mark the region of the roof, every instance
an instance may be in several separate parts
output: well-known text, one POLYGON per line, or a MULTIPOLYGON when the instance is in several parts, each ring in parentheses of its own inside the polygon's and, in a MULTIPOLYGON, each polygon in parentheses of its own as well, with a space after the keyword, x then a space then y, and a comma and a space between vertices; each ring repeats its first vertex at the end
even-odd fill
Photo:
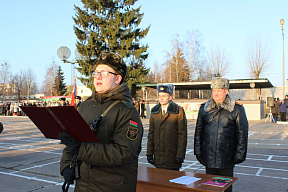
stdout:
MULTIPOLYGON (((211 81, 202 81, 198 82, 194 81, 196 82, 180 82, 160 83, 136 83, 136 88, 145 87, 147 87, 156 88, 158 84, 172 84, 175 86, 175 90, 204 90, 211 89, 210 87, 211 81)), ((229 80, 229 89, 249 89, 253 88, 253 84, 255 88, 270 88, 274 86, 271 83, 267 78, 262 78, 264 79, 241 79, 229 80)))

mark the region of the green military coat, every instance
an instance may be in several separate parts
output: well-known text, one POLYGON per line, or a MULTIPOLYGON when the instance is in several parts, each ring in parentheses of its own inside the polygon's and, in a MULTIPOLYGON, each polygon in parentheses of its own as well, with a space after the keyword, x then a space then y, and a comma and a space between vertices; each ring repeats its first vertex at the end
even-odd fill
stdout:
POLYGON ((184 109, 172 101, 170 101, 167 110, 167 112, 163 118, 162 116, 161 107, 160 103, 153 107, 151 111, 148 137, 147 148, 147 155, 154 155, 154 164, 156 168, 171 169, 179 169, 182 165, 175 162, 176 157, 179 158, 185 159, 185 155, 187 143, 187 120, 185 114, 184 109))
MULTIPOLYGON (((115 100, 120 100, 124 101, 114 105, 103 119, 96 135, 100 143, 82 142, 81 145, 78 156, 78 160, 82 162, 80 166, 80 179, 76 179, 75 191, 88 192, 131 192, 136 191, 138 163, 138 156, 141 150, 141 143, 143 132, 142 124, 138 113, 132 103, 128 86, 124 83, 107 93, 103 94, 93 93, 93 95, 80 105, 79 112, 90 127, 92 123, 93 119, 97 119, 115 100)), ((72 158, 72 154, 65 148, 62 156, 60 169, 61 173, 66 166, 70 165, 72 158)), ((79 127, 79 134, 81 134, 81 127, 79 127)))

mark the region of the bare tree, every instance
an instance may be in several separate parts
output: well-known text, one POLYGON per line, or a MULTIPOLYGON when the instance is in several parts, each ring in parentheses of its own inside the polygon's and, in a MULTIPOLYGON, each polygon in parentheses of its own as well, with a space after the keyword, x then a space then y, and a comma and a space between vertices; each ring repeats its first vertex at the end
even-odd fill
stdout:
POLYGON ((183 44, 178 39, 177 40, 178 36, 172 40, 172 48, 171 52, 168 52, 167 55, 167 60, 164 64, 165 68, 163 71, 164 71, 165 78, 164 76, 164 81, 172 82, 173 81, 179 82, 180 81, 188 81, 189 79, 189 66, 187 65, 187 61, 186 61, 183 49, 183 44))
POLYGON ((53 91, 53 87, 54 79, 56 72, 57 67, 58 69, 57 63, 56 65, 54 60, 52 64, 46 71, 46 73, 44 81, 42 85, 42 88, 41 89, 45 96, 46 95, 50 95, 52 96, 53 91))
POLYGON ((8 63, 6 62, 0 65, 0 86, 1 84, 0 88, 2 89, 0 89, 3 101, 4 103, 5 99, 5 95, 6 95, 8 91, 10 86, 9 86, 11 78, 11 73, 9 69, 10 67, 8 63))
POLYGON ((147 78, 148 81, 150 82, 159 83, 157 82, 162 82, 162 75, 163 75, 161 71, 160 69, 159 71, 159 66, 156 60, 154 63, 153 69, 154 67, 153 71, 151 70, 148 75, 147 78))
POLYGON ((24 86, 27 92, 27 103, 29 102, 29 98, 31 93, 34 94, 37 92, 36 76, 30 68, 25 72, 24 73, 24 81, 25 85, 24 86))
POLYGON ((185 45, 185 50, 187 50, 186 54, 187 60, 189 64, 189 80, 191 81, 195 80, 200 77, 199 76, 200 74, 199 73, 200 69, 204 67, 204 63, 203 61, 205 60, 203 56, 202 56, 204 52, 204 48, 202 46, 202 35, 198 30, 195 30, 187 32, 187 37, 185 45))
POLYGON ((258 79, 262 73, 266 70, 270 63, 271 56, 271 52, 268 45, 267 41, 263 41, 261 37, 262 36, 255 36, 253 37, 249 37, 247 41, 247 45, 245 54, 246 58, 246 61, 249 67, 251 77, 254 78, 258 79))
POLYGON ((229 67, 230 63, 229 57, 226 53, 224 49, 221 49, 218 47, 214 48, 212 48, 209 57, 209 65, 211 66, 212 70, 212 72, 213 76, 217 77, 221 77, 227 74, 228 72, 229 67))
POLYGON ((19 103, 20 102, 22 94, 23 96, 25 92, 26 92, 24 87, 25 87, 24 77, 24 73, 20 70, 21 71, 13 76, 13 80, 11 81, 13 85, 14 84, 15 86, 17 99, 19 103))

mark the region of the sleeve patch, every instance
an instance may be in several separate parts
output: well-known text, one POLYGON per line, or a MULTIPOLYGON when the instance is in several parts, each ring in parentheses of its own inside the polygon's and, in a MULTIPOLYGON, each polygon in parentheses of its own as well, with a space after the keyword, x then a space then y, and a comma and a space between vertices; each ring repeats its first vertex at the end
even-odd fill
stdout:
POLYGON ((136 140, 138 136, 138 128, 133 126, 128 126, 128 129, 126 135, 128 139, 132 140, 136 140))

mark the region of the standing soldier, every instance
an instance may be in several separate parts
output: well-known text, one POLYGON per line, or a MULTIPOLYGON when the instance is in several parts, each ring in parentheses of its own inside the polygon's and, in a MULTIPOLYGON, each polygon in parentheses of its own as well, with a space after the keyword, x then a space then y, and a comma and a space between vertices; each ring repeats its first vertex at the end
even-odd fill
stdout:
POLYGON ((63 97, 59 99, 61 100, 60 101, 59 106, 66 106, 66 101, 65 103, 66 99, 67 98, 63 97))
POLYGON ((81 102, 81 96, 77 96, 75 97, 76 101, 75 106, 76 110, 78 110, 80 106, 81 102))
POLYGON ((184 162, 187 142, 187 120, 185 114, 184 109, 172 101, 173 85, 169 84, 170 85, 158 85, 157 88, 159 103, 151 109, 150 123, 147 146, 147 158, 148 162, 158 168, 174 170, 179 170, 184 162))
POLYGON ((141 114, 140 114, 142 119, 145 118, 146 118, 146 109, 145 102, 143 99, 142 102, 140 106, 141 114))
MULTIPOLYGON (((57 136, 66 147, 63 152, 60 167, 61 174, 63 175, 66 183, 72 184, 75 179, 75 170, 69 167, 73 158, 78 156, 80 177, 76 179, 75 191, 88 192, 136 192, 138 165, 138 156, 141 150, 141 142, 143 134, 143 128, 140 117, 132 103, 131 92, 124 80, 127 72, 127 67, 120 55, 111 52, 104 53, 96 61, 93 74, 95 90, 90 97, 81 104, 78 111, 89 126, 95 120, 99 119, 93 128, 94 133, 100 142, 80 142, 64 131, 57 136), (103 118, 103 113, 106 114, 103 118)), ((81 127, 79 127, 79 135, 81 132, 81 127)))
MULTIPOLYGON (((228 96, 229 82, 227 79, 217 77, 211 80, 212 98, 200 106, 195 130, 194 145, 194 153, 199 162, 206 167, 206 174, 210 174, 233 177, 233 171, 235 164, 245 161, 247 152, 248 134, 248 122, 244 107, 238 104, 228 96)), ((226 190, 227 191, 232 191, 232 186, 226 190)))

